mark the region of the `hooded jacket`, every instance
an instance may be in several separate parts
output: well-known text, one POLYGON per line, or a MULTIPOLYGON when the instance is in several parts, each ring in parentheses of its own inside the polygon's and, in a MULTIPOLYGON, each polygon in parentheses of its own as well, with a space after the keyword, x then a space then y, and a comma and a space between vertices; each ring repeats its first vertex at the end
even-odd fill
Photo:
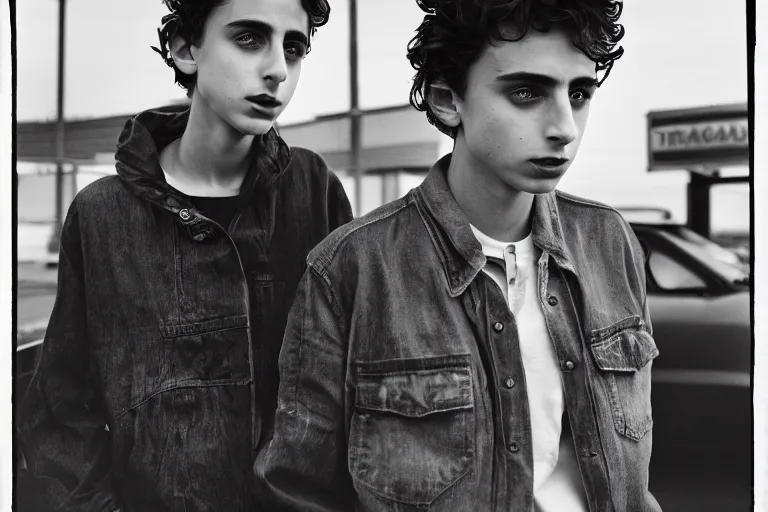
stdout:
POLYGON ((309 251, 334 229, 352 219, 351 207, 340 182, 319 156, 305 149, 289 148, 273 130, 253 144, 250 167, 241 191, 241 207, 228 226, 219 226, 167 185, 158 159, 159 151, 185 131, 188 109, 168 108, 144 112, 129 120, 119 138, 116 156, 117 175, 103 178, 81 190, 70 206, 61 235, 57 296, 37 368, 21 410, 20 439, 27 467, 47 500, 57 510, 188 511, 259 510, 252 497, 252 461, 270 426, 276 401, 278 356, 289 310, 309 251))

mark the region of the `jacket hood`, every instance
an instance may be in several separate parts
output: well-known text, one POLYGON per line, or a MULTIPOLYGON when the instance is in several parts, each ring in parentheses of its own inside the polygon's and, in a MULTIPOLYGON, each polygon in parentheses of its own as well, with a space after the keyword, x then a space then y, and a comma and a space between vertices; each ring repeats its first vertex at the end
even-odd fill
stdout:
MULTIPOLYGON (((156 108, 142 112, 128 119, 119 137, 115 157, 117 174, 133 194, 158 206, 169 212, 187 228, 194 239, 201 241, 213 235, 215 231, 214 226, 206 219, 199 215, 187 198, 174 192, 167 183, 159 161, 159 154, 166 146, 183 135, 189 116, 189 105, 156 108)), ((274 128, 264 135, 255 138, 251 150, 251 164, 240 191, 240 196, 249 195, 259 188, 270 188, 290 164, 290 150, 274 128)))

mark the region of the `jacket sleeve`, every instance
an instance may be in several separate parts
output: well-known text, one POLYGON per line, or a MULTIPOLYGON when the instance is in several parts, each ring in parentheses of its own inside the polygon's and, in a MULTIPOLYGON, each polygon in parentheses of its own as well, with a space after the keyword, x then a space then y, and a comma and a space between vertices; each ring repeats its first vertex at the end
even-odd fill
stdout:
POLYGON ((647 295, 647 277, 649 256, 648 249, 645 245, 641 243, 630 226, 628 226, 632 244, 635 248, 635 263, 639 277, 640 292, 642 296, 643 306, 643 319, 650 334, 653 335, 653 329, 647 295))
POLYGON ((86 334, 86 308, 84 292, 84 273, 77 200, 71 205, 62 229, 59 257, 57 294, 35 373, 20 408, 18 429, 20 446, 32 489, 57 511, 110 511, 117 508, 112 492, 111 473, 110 437, 102 407, 100 388, 94 365, 91 360, 86 334))
POLYGON ((257 493, 266 510, 314 512, 353 511, 353 487, 348 471, 345 402, 346 342, 343 338, 344 329, 337 305, 326 283, 310 264, 303 276, 290 314, 279 361, 280 381, 273 437, 257 458, 255 466, 257 493))

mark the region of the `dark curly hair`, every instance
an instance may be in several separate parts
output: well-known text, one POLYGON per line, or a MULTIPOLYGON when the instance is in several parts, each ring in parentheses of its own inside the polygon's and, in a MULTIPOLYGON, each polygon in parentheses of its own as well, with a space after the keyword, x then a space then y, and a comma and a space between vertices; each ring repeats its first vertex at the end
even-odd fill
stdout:
POLYGON ((517 41, 523 38, 530 28, 546 33, 553 27, 561 27, 571 34, 574 45, 596 63, 596 70, 605 72, 598 85, 602 84, 610 71, 615 60, 623 55, 623 48, 616 45, 624 36, 624 28, 618 21, 622 11, 622 2, 618 0, 416 0, 420 8, 427 13, 408 46, 407 56, 412 66, 416 70, 410 95, 410 103, 418 110, 426 112, 428 120, 442 132, 454 138, 458 129, 445 126, 433 113, 427 101, 427 97, 431 84, 443 82, 461 97, 466 91, 468 69, 479 56, 486 45, 504 41, 517 41), (509 27, 515 32, 511 36, 509 27))
MULTIPOLYGON (((213 9, 228 2, 230 0, 162 0, 171 12, 162 18, 162 24, 158 31, 160 43, 160 48, 152 47, 175 72, 175 82, 185 89, 190 96, 196 82, 196 75, 188 75, 180 71, 175 65, 170 52, 170 44, 173 37, 178 34, 186 41, 193 44, 197 44, 202 40, 205 23, 213 9)), ((327 0, 301 0, 302 6, 309 16, 309 31, 310 41, 318 27, 324 26, 328 22, 330 14, 330 6, 327 0)), ((307 50, 308 53, 312 44, 309 44, 307 50)))

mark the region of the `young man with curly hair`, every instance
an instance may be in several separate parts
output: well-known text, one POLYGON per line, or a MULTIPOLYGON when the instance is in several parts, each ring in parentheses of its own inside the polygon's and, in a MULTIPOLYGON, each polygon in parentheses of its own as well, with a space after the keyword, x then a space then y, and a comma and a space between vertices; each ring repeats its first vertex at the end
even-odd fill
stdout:
POLYGON ((575 157, 586 123, 592 96, 623 49, 616 47, 623 34, 620 2, 604 0, 420 0, 419 5, 427 13, 407 53, 416 71, 411 100, 438 129, 454 138, 453 152, 435 163, 423 184, 407 195, 335 231, 311 253, 289 320, 280 360, 280 383, 274 438, 256 460, 263 491, 275 510, 318 511, 433 510, 437 511, 654 512, 660 509, 647 487, 651 445, 650 366, 657 353, 647 309, 643 250, 625 220, 612 208, 554 190, 575 157))
POLYGON ((314 31, 329 20, 328 0, 164 0, 171 13, 163 18, 158 51, 175 71, 177 81, 189 91, 191 105, 145 111, 129 120, 119 138, 116 156, 117 176, 101 179, 80 192, 71 205, 61 236, 58 291, 38 367, 23 405, 20 438, 27 467, 47 502, 59 511, 250 511, 263 509, 252 496, 254 454, 269 436, 277 392, 277 360, 289 310, 310 249, 337 227, 352 219, 351 208, 340 182, 316 153, 286 146, 272 125, 291 99, 314 31))

